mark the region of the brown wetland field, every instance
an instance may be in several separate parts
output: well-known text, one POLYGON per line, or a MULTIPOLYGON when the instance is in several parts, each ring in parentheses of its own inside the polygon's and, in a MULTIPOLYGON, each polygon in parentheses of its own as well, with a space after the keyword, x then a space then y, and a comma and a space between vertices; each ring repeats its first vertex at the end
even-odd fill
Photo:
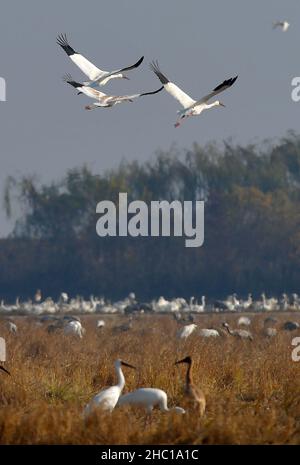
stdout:
MULTIPOLYGON (((177 323, 170 315, 141 315, 134 318, 132 330, 120 332, 113 328, 129 320, 124 316, 100 316, 107 324, 100 331, 96 327, 97 316, 80 317, 86 331, 83 339, 65 335, 61 330, 48 334, 46 324, 39 326, 30 317, 17 317, 18 335, 10 334, 6 331, 4 321, 0 322, 0 334, 7 341, 7 361, 4 366, 11 372, 11 377, 0 371, 0 444, 296 444, 300 444, 300 363, 292 362, 292 339, 300 334, 299 330, 291 332, 281 329, 283 322, 289 319, 299 320, 298 315, 276 314, 278 335, 269 339, 263 335, 263 324, 266 314, 251 315, 252 323, 250 329, 254 340, 242 340, 224 333, 219 338, 203 338, 195 332, 185 341, 176 339, 177 323), (84 406, 103 387, 115 384, 114 360, 120 358, 136 366, 137 371, 124 367, 125 383, 124 394, 139 387, 154 387, 163 389, 168 393, 168 406, 184 406, 184 366, 175 366, 173 362, 190 354, 194 360, 194 383, 204 391, 207 404, 205 416, 201 418, 191 412, 184 415, 156 410, 149 417, 143 410, 130 407, 118 407, 111 414, 98 411, 86 420, 82 414, 84 406)), ((203 314, 195 318, 199 328, 219 328, 225 320, 235 328, 238 316, 229 314, 203 314)))

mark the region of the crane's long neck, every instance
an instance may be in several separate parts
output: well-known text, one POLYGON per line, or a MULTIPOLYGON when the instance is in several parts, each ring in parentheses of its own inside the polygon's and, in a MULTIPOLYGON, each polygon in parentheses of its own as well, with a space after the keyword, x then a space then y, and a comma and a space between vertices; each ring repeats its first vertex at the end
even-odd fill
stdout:
POLYGON ((186 385, 189 386, 192 384, 192 361, 188 363, 188 366, 186 374, 186 385))
POLYGON ((226 328, 229 334, 232 335, 232 331, 229 326, 226 326, 226 328))
POLYGON ((123 389, 125 385, 125 378, 123 374, 121 366, 117 367, 116 366, 117 381, 118 379, 117 386, 121 389, 119 390, 123 390, 123 389))

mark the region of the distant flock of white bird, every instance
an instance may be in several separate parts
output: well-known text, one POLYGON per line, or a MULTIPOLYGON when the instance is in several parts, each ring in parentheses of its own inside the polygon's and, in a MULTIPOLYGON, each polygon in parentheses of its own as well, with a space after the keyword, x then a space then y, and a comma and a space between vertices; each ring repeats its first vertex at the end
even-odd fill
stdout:
POLYGON ((201 298, 200 303, 192 296, 188 301, 184 298, 175 298, 168 300, 162 296, 149 302, 141 302, 137 300, 135 294, 132 292, 124 299, 112 303, 102 297, 94 297, 93 295, 87 300, 79 296, 71 299, 66 292, 62 292, 60 296, 56 301, 49 297, 42 299, 42 295, 39 289, 35 295, 34 299, 21 301, 18 297, 14 304, 8 304, 2 299, 0 303, 0 315, 31 315, 80 314, 131 314, 138 313, 161 314, 173 314, 175 319, 180 320, 184 315, 188 315, 192 322, 192 315, 208 312, 214 312, 218 313, 227 312, 237 313, 244 312, 263 312, 300 311, 300 298, 296 292, 289 296, 284 292, 280 298, 273 297, 269 298, 262 292, 260 299, 254 300, 251 293, 246 299, 238 298, 237 294, 230 295, 224 300, 211 300, 208 302, 204 295, 201 298))

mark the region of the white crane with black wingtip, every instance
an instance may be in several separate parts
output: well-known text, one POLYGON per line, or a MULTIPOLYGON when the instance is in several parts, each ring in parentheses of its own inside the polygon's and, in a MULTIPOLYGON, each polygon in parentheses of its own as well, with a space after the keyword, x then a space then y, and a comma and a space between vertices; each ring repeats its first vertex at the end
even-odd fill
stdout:
POLYGON ((85 108, 87 110, 91 110, 102 107, 103 108, 111 108, 117 104, 129 102, 133 102, 133 100, 139 97, 155 94, 163 90, 163 86, 158 89, 154 91, 121 96, 108 95, 93 88, 94 87, 87 86, 82 83, 75 82, 70 74, 64 76, 63 80, 78 90, 78 94, 82 93, 91 98, 98 100, 90 105, 86 105, 85 108))
POLYGON ((187 94, 183 91, 175 84, 168 79, 161 71, 159 67, 158 62, 153 62, 149 65, 153 71, 157 76, 163 85, 166 91, 171 95, 183 106, 183 110, 178 111, 179 118, 177 122, 175 123, 175 127, 178 127, 183 119, 192 116, 196 116, 200 115, 203 111, 215 107, 220 106, 225 107, 225 105, 218 100, 211 103, 208 103, 211 98, 215 96, 224 91, 233 85, 236 80, 237 80, 238 76, 229 79, 224 81, 219 85, 210 93, 199 100, 194 100, 187 94))
POLYGON ((66 34, 60 34, 57 38, 57 42, 67 54, 74 64, 78 66, 81 70, 89 79, 89 81, 84 83, 86 85, 90 85, 103 86, 108 83, 112 79, 130 79, 123 73, 136 68, 143 62, 144 56, 141 57, 137 62, 132 65, 112 71, 104 71, 97 67, 81 54, 77 52, 69 45, 68 40, 66 34))

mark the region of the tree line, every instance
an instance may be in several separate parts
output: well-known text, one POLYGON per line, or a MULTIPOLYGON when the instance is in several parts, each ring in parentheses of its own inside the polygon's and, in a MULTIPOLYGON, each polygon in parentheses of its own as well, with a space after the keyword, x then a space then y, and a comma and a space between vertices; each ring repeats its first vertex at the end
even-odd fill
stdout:
POLYGON ((291 132, 280 140, 258 145, 241 146, 231 142, 201 146, 195 143, 190 150, 172 150, 157 153, 150 162, 124 162, 116 169, 95 175, 87 166, 69 170, 61 181, 42 185, 34 175, 7 179, 3 197, 7 215, 12 218, 16 209, 20 212, 11 235, 0 241, 0 297, 13 300, 17 295, 27 299, 38 288, 42 289, 43 295, 57 297, 62 290, 72 295, 101 295, 115 300, 133 291, 143 300, 163 295, 167 297, 182 296, 186 297, 206 295, 217 299, 233 292, 243 295, 249 292, 257 295, 264 291, 277 295, 283 292, 298 292, 300 280, 300 136, 291 132), (185 248, 183 238, 119 237, 98 238, 95 228, 97 220, 96 205, 100 200, 111 200, 117 204, 119 192, 128 192, 128 201, 139 199, 148 203, 154 200, 205 200, 205 241, 201 248, 185 248))

